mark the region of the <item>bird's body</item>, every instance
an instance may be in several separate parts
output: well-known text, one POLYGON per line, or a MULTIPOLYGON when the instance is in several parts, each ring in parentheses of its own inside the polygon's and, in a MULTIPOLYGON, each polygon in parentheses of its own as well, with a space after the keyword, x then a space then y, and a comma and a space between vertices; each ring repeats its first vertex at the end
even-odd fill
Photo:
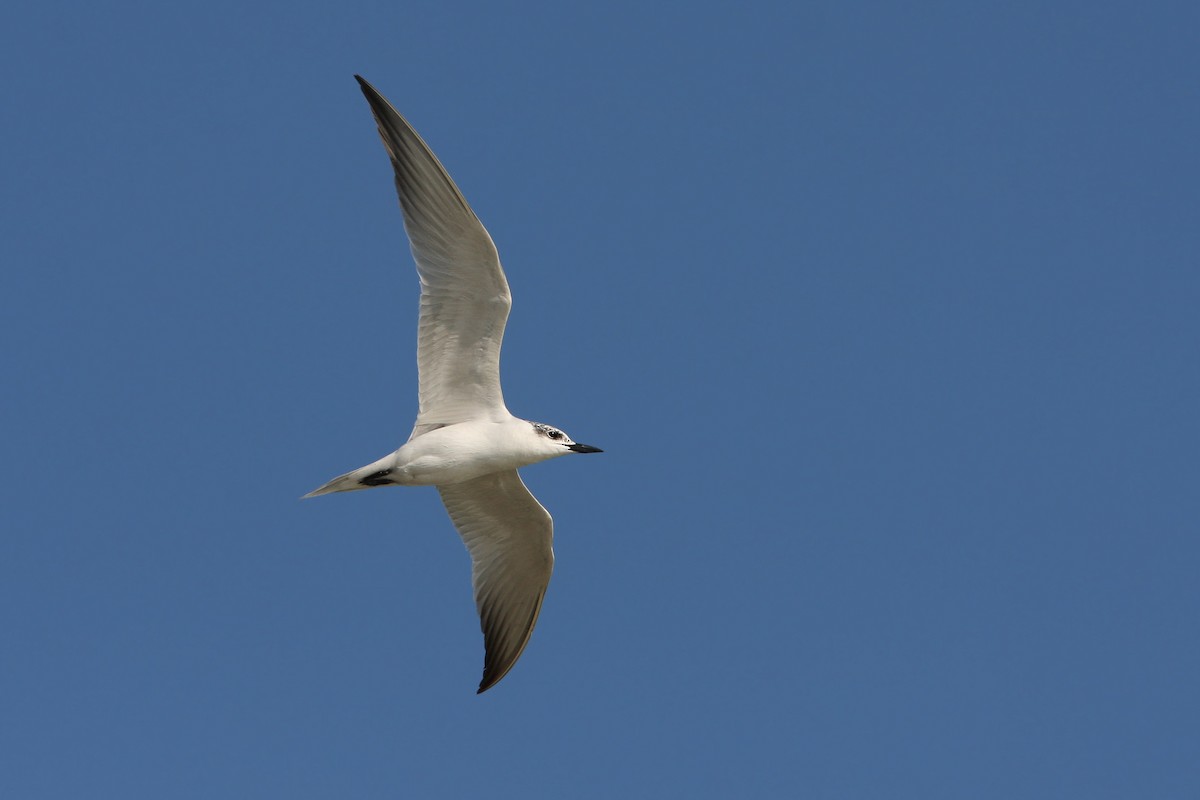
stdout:
POLYGON ((485 640, 485 667, 479 693, 498 683, 518 659, 533 630, 553 567, 553 520, 522 483, 516 469, 572 452, 601 452, 598 448, 576 443, 558 428, 514 417, 503 403, 499 374, 499 351, 511 302, 509 288, 491 238, 438 160, 403 117, 366 81, 356 76, 373 112, 394 169, 396 186, 421 284, 421 311, 418 329, 419 413, 408 442, 390 455, 329 481, 305 497, 391 485, 437 487, 452 521, 468 547, 473 563, 472 581, 485 640))
POLYGON ((545 446, 533 423, 509 415, 508 419, 463 422, 435 429, 419 435, 394 452, 373 463, 334 479, 307 496, 315 496, 331 492, 371 488, 377 485, 438 486, 461 483, 490 473, 516 469, 564 454, 560 445, 545 446), (373 475, 377 477, 371 483, 361 483, 373 475))

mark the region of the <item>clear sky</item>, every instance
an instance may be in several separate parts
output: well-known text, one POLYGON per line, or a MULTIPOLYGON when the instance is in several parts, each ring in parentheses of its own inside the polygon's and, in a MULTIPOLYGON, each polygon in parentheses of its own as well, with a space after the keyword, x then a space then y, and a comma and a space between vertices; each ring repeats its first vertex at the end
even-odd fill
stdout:
POLYGON ((49 3, 13 6, 0 27, 0 426, 0 796, 7 798, 421 798, 425 797, 1194 798, 1200 795, 1200 102, 1200 12, 1196 3, 550 3, 49 3), (526 468, 525 480, 556 518, 557 569, 530 648, 501 685, 476 697, 483 656, 465 552, 433 490, 383 489, 300 502, 303 492, 398 447, 414 419, 417 285, 384 153, 354 72, 384 92, 435 149, 497 241, 515 297, 502 366, 509 408, 607 451, 526 468))

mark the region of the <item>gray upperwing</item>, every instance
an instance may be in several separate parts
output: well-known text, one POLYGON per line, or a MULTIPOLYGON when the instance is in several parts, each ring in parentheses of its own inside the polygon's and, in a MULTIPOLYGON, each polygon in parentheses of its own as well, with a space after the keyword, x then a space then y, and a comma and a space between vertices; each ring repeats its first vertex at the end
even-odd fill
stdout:
POLYGON ((413 436, 437 426, 476 419, 507 415, 500 384, 499 359, 502 340, 512 300, 493 240, 434 154, 410 125, 366 80, 356 77, 373 113, 394 170, 396 187, 421 284, 420 317, 418 333, 419 412, 413 436))

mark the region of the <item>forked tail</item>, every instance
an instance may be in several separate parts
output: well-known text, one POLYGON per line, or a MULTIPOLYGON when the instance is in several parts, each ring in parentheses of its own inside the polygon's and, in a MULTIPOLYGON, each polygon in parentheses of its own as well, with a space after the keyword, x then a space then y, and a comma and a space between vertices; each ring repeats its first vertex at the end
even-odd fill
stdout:
POLYGON ((334 478, 323 485, 305 495, 300 499, 305 499, 331 493, 359 490, 373 488, 379 486, 392 485, 396 483, 391 477, 393 459, 390 455, 378 461, 334 478))

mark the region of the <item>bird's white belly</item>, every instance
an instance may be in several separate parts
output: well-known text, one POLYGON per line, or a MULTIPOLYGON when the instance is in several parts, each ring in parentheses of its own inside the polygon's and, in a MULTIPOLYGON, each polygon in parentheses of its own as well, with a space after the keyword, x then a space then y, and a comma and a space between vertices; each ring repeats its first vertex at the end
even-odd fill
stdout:
POLYGON ((489 460, 477 459, 447 458, 433 456, 423 456, 396 468, 390 477, 396 484, 413 486, 426 485, 449 485, 464 482, 503 469, 503 466, 494 466, 489 460))

